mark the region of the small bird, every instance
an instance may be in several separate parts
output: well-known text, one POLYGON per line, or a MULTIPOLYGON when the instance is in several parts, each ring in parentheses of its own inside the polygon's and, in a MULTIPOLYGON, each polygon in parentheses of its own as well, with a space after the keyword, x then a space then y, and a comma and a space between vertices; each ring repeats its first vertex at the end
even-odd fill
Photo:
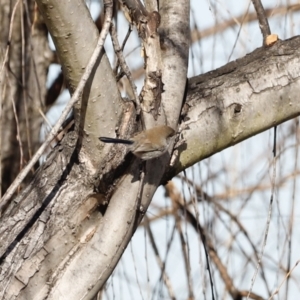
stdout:
POLYGON ((158 126, 138 133, 128 140, 122 139, 113 138, 105 137, 99 137, 100 140, 105 143, 117 143, 129 145, 129 150, 136 156, 143 160, 147 160, 158 157, 167 151, 169 144, 170 138, 175 135, 176 132, 169 126, 164 125, 162 126, 158 126))

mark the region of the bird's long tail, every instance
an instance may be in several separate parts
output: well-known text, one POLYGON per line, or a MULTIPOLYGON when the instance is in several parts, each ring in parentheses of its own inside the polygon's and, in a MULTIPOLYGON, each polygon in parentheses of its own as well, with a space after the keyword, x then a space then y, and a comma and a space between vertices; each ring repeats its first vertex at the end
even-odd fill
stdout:
POLYGON ((104 142, 105 143, 115 143, 124 144, 131 145, 135 142, 134 141, 122 139, 113 138, 105 137, 99 137, 100 141, 104 142))

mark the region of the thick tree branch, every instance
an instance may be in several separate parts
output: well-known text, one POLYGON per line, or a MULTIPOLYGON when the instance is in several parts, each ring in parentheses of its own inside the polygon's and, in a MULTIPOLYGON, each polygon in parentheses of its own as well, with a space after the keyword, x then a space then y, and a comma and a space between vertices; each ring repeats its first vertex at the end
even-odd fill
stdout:
POLYGON ((59 119, 55 125, 54 125, 43 144, 40 147, 26 166, 18 175, 12 184, 6 192, 1 200, 0 205, 0 213, 4 206, 6 206, 13 194, 24 179, 43 154, 53 140, 57 134, 63 123, 76 102, 80 102, 80 98, 87 82, 90 76, 95 64, 102 49, 107 35, 109 31, 112 15, 112 4, 106 6, 107 12, 105 18, 105 23, 102 31, 99 37, 97 45, 87 65, 84 73, 82 77, 79 82, 78 87, 76 88, 72 97, 67 104, 62 113, 59 119))
POLYGON ((172 118, 168 120, 171 127, 176 128, 178 124, 178 119, 182 105, 184 92, 186 85, 187 70, 189 54, 188 50, 190 42, 189 20, 190 8, 189 1, 183 3, 179 1, 165 0, 160 2, 161 14, 161 24, 158 30, 161 41, 163 70, 162 77, 162 81, 164 85, 164 92, 162 95, 162 110, 166 112, 168 116, 172 116, 172 118))
POLYGON ((167 178, 171 177, 197 162, 211 155, 272 127, 300 115, 300 104, 298 97, 300 90, 299 84, 300 64, 300 36, 284 41, 279 41, 270 48, 259 48, 245 57, 232 62, 216 70, 190 79, 188 85, 187 99, 182 114, 182 138, 187 141, 174 151, 173 165, 167 178))
MULTIPOLYGON (((78 148, 79 156, 80 161, 84 162, 92 175, 97 172, 100 163, 111 151, 111 147, 104 147, 99 141, 98 137, 102 135, 115 135, 115 130, 122 115, 124 106, 118 90, 116 81, 109 62, 104 51, 101 52, 83 92, 81 101, 76 102, 74 106, 75 127, 81 130, 80 137, 82 140, 78 148), (93 149, 103 150, 98 152, 93 149)), ((47 1, 38 0, 37 4, 55 44, 57 54, 62 65, 62 69, 71 94, 74 92, 93 52, 96 46, 99 35, 99 32, 93 21, 86 5, 85 1, 81 0, 76 2, 68 1, 51 0, 47 1)))

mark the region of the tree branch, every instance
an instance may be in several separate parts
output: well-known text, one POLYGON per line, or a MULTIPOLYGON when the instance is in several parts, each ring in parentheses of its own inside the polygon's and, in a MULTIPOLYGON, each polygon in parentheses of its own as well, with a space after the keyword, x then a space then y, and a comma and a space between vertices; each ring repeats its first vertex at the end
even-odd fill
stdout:
POLYGON ((109 4, 110 0, 107 0, 105 5, 106 9, 105 20, 103 28, 99 37, 97 45, 87 65, 80 81, 72 97, 68 102, 56 124, 52 128, 43 144, 40 147, 29 162, 24 168, 18 175, 6 192, 3 196, 0 203, 0 214, 4 206, 6 206, 14 193, 20 184, 24 179, 37 162, 44 152, 49 146, 57 134, 66 118, 76 102, 79 101, 86 84, 91 74, 102 49, 107 35, 110 27, 112 15, 112 3, 109 4))
POLYGON ((258 20, 259 22, 259 26, 261 30, 263 37, 263 43, 265 46, 267 36, 271 34, 271 32, 265 10, 261 2, 261 0, 252 0, 252 2, 255 8, 257 15, 258 20))
POLYGON ((166 179, 171 178, 193 164, 200 161, 209 156, 274 126, 300 115, 300 104, 297 100, 300 92, 299 82, 300 66, 299 58, 300 36, 284 41, 279 41, 271 47, 267 48, 263 47, 257 49, 245 57, 232 62, 216 70, 190 79, 188 85, 188 92, 185 106, 183 107, 181 129, 182 127, 182 137, 186 142, 175 150, 172 160, 172 166, 166 179))

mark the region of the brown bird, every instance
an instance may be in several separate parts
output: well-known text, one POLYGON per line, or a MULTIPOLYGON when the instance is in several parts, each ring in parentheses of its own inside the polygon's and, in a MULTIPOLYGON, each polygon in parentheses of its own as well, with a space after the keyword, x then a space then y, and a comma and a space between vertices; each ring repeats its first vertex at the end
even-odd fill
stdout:
POLYGON ((158 157, 167 151, 169 144, 170 138, 175 135, 176 132, 169 126, 164 125, 162 126, 158 126, 138 133, 128 140, 115 138, 103 137, 99 137, 100 140, 105 143, 117 143, 129 145, 129 150, 136 156, 143 160, 147 160, 158 157))

